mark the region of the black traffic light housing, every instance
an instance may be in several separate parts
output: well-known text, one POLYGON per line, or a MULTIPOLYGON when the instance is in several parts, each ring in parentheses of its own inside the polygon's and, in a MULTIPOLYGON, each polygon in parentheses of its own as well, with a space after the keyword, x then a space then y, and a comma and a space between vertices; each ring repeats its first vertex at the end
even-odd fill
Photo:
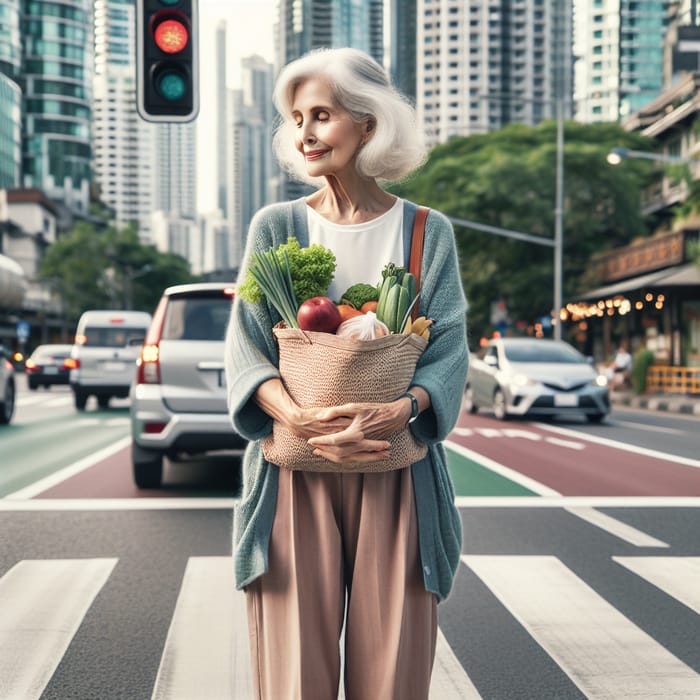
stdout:
POLYGON ((152 122, 188 122, 195 119, 199 109, 198 86, 198 23, 197 0, 137 0, 137 109, 143 119, 152 122))

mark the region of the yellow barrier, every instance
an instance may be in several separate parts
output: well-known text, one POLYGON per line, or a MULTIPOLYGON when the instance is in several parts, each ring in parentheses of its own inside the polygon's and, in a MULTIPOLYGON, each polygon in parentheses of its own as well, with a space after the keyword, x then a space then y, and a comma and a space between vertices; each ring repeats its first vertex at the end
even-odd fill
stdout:
POLYGON ((696 394, 700 395, 700 367, 651 366, 647 371, 647 377, 646 388, 647 392, 655 392, 689 394, 696 394))

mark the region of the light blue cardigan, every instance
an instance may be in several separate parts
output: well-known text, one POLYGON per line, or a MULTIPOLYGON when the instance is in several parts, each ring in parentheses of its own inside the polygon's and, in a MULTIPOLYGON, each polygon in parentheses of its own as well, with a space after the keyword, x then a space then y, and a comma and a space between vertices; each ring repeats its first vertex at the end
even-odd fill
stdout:
MULTIPOLYGON (((446 466, 446 456, 442 444, 458 418, 468 365, 468 352, 466 336, 466 302, 462 288, 452 226, 444 215, 432 209, 426 222, 419 313, 435 320, 428 346, 419 360, 413 383, 424 388, 431 396, 431 408, 423 412, 410 426, 417 438, 429 445, 428 456, 411 466, 418 522, 420 551, 425 587, 443 600, 450 592, 461 554, 461 519, 454 503, 454 491, 446 466)), ((270 378, 279 377, 277 349, 271 330, 280 319, 276 311, 265 303, 254 304, 235 299, 226 340, 226 373, 229 411, 235 429, 250 441, 243 459, 243 482, 241 499, 234 509, 233 539, 236 587, 240 589, 267 571, 268 546, 276 505, 279 468, 263 459, 260 440, 272 430, 272 419, 251 399, 258 386, 270 378)), ((294 234, 302 247, 309 246, 305 199, 298 200, 270 205, 259 211, 251 222, 241 274, 242 279, 252 252, 276 247, 294 234)), ((403 235, 407 266, 416 205, 405 200, 403 235)))

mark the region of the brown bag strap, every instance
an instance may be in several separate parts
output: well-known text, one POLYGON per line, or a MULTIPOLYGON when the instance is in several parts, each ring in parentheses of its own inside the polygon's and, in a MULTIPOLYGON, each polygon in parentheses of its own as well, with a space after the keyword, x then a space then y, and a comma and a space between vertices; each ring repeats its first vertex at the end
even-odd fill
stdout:
MULTIPOLYGON (((416 280, 416 289, 420 292, 421 272, 425 229, 425 225, 429 211, 428 207, 418 206, 414 219, 411 246, 409 261, 409 272, 415 276, 416 280)), ((417 318, 418 310, 418 302, 413 306, 412 317, 413 319, 417 318)))

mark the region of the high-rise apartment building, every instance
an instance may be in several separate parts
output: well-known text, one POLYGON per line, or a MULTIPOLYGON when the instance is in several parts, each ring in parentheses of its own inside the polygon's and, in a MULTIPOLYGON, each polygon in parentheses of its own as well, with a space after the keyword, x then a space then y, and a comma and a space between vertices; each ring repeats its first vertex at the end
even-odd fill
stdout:
POLYGON ((278 15, 276 43, 277 56, 275 65, 277 69, 312 49, 324 47, 332 48, 350 46, 364 50, 382 64, 384 59, 383 24, 383 0, 278 0, 278 15))
POLYGON ((391 0, 390 7, 390 71, 392 84, 414 103, 416 98, 416 72, 417 0, 391 0))
POLYGON ((628 116, 656 98, 663 88, 664 72, 663 66, 665 37, 669 3, 667 0, 576 0, 577 63, 576 68, 576 116, 580 121, 589 122, 615 121, 628 116))
POLYGON ((276 198, 273 188, 277 178, 277 171, 271 152, 273 117, 273 107, 271 99, 273 76, 273 66, 259 56, 251 56, 242 60, 242 89, 231 91, 229 113, 232 119, 229 131, 232 146, 229 164, 229 198, 227 206, 229 229, 231 233, 231 250, 230 265, 235 268, 239 265, 245 246, 245 238, 251 219, 257 210, 276 198))
POLYGON ((170 215, 176 215, 194 220, 196 216, 196 144, 194 123, 172 124, 156 124, 155 131, 155 140, 156 154, 154 164, 154 210, 161 210, 170 215))
POLYGON ((94 19, 95 53, 94 104, 94 135, 93 142, 95 178, 100 188, 100 197, 114 212, 114 218, 118 224, 135 223, 138 228, 140 239, 144 242, 151 242, 151 217, 154 205, 154 181, 153 168, 155 155, 154 138, 155 126, 142 120, 136 112, 135 55, 135 0, 95 0, 94 19))
POLYGON ((513 121, 533 125, 555 116, 557 101, 561 99, 565 115, 570 115, 573 86, 573 46, 571 1, 563 0, 502 0, 498 3, 479 0, 418 0, 416 103, 420 120, 429 144, 442 143, 455 136, 465 136, 497 129, 513 121))
POLYGON ((217 191, 216 204, 223 217, 227 217, 227 175, 229 155, 229 138, 226 113, 228 97, 227 79, 226 22, 222 20, 217 24, 215 32, 215 49, 216 63, 214 68, 215 72, 215 91, 217 147, 216 158, 217 181, 216 185, 217 191))
POLYGON ((92 153, 91 146, 93 47, 91 27, 92 7, 91 0, 42 0, 22 2, 20 20, 23 58, 20 85, 24 94, 23 137, 23 186, 41 188, 52 199, 61 201, 70 208, 85 212, 88 208, 92 153))

